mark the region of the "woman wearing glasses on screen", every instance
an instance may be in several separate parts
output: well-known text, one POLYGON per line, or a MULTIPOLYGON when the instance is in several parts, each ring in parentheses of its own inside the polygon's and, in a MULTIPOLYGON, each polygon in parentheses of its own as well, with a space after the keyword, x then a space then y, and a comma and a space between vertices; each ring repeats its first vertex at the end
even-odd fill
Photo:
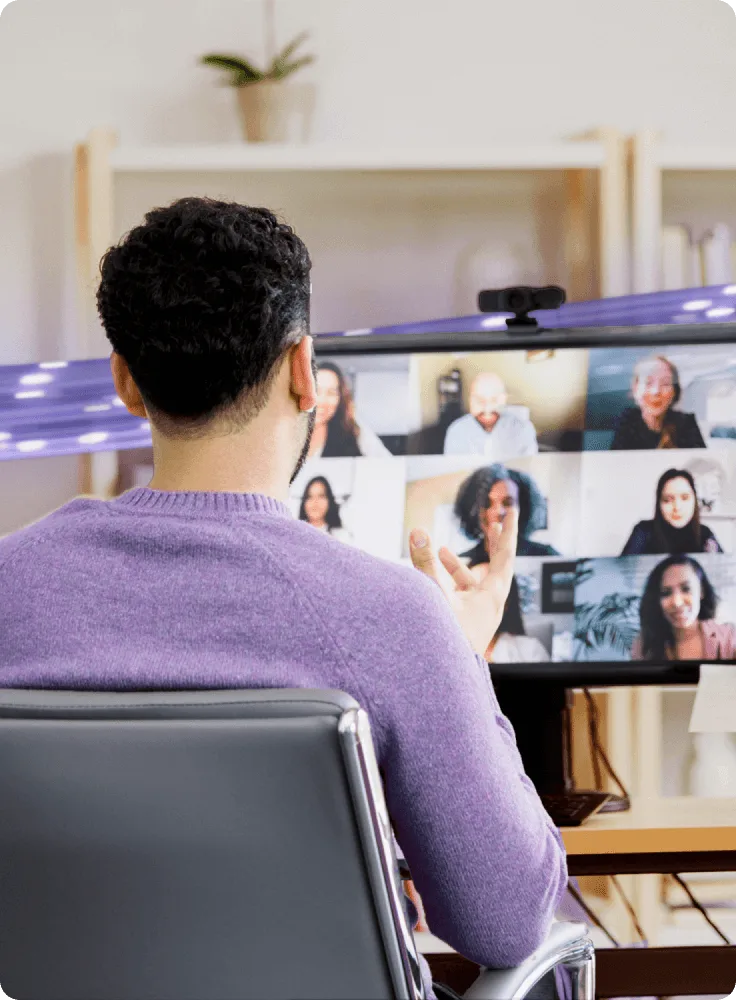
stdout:
POLYGON ((620 555, 711 552, 719 554, 723 551, 712 531, 700 521, 698 497, 692 474, 688 470, 669 469, 660 478, 657 484, 654 519, 640 521, 634 528, 620 555))
POLYGON ((321 362, 318 366, 316 381, 317 391, 317 400, 314 429, 307 457, 385 457, 391 454, 376 434, 364 425, 358 425, 355 418, 352 394, 341 368, 332 362, 321 362))
POLYGON ((522 614, 518 584, 514 576, 504 609, 503 616, 497 632, 485 653, 486 660, 490 663, 519 663, 546 662, 550 660, 550 656, 542 643, 534 637, 526 635, 522 614))
POLYGON ((532 477, 499 464, 493 464, 477 470, 463 482, 457 494, 454 506, 454 513, 467 537, 478 540, 476 546, 460 556, 469 559, 468 568, 487 567, 489 560, 489 546, 494 524, 502 523, 509 509, 518 508, 519 518, 517 552, 518 556, 552 556, 560 554, 551 546, 532 540, 531 535, 546 526, 546 499, 532 477))
POLYGON ((631 391, 636 406, 628 408, 621 414, 611 446, 612 450, 637 450, 675 448, 705 448, 705 443, 694 415, 673 409, 681 397, 681 386, 678 370, 670 360, 662 355, 641 360, 634 368, 631 391))
POLYGON ((315 476, 306 486, 302 499, 299 512, 299 519, 343 542, 352 544, 352 534, 343 526, 340 513, 340 509, 328 480, 322 476, 315 476))
POLYGON ((694 660, 699 661, 732 660, 736 657, 736 625, 715 621, 718 601, 714 588, 700 564, 690 556, 681 554, 671 556, 659 563, 651 573, 646 583, 640 604, 641 633, 634 641, 631 654, 632 660, 694 660))

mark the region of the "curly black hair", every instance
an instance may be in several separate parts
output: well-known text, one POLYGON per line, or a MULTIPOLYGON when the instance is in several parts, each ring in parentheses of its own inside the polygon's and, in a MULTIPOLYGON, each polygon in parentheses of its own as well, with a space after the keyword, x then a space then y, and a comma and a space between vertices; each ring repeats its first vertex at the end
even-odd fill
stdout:
POLYGON ((194 434, 214 417, 227 414, 237 428, 248 422, 265 404, 278 359, 309 330, 310 275, 311 261, 306 247, 292 229, 268 210, 204 198, 188 197, 148 212, 146 219, 103 256, 97 302, 103 326, 114 351, 123 357, 152 416, 166 425, 168 433, 194 434))
POLYGON ((512 482, 516 485, 519 497, 519 536, 525 538, 546 526, 547 510, 546 498, 533 478, 525 473, 509 469, 498 462, 475 470, 461 485, 457 494, 454 506, 454 514, 468 539, 480 540, 484 537, 479 514, 489 506, 489 495, 492 488, 499 481, 512 482))

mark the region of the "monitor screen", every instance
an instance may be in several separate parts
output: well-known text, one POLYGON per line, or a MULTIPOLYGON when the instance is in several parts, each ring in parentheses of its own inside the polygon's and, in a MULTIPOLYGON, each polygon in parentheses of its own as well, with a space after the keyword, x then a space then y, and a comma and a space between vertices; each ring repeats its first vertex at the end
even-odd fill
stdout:
POLYGON ((690 679, 700 663, 736 661, 736 327, 709 338, 702 328, 622 332, 616 337, 597 330, 586 333, 445 338, 443 346, 418 338, 359 337, 318 343, 318 404, 315 435, 307 462, 291 487, 293 513, 343 542, 385 559, 410 565, 407 536, 414 527, 428 531, 435 547, 448 546, 480 577, 487 571, 490 530, 511 506, 518 507, 520 528, 514 581, 498 633, 486 652, 495 674, 570 678, 571 682, 690 679))

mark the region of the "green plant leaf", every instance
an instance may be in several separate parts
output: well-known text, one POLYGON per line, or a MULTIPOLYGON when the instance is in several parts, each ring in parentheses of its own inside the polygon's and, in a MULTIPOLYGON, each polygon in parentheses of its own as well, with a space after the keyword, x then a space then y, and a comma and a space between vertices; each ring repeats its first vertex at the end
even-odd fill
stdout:
POLYGON ((296 51, 306 40, 309 36, 306 30, 295 37, 281 52, 277 54, 275 61, 286 63, 296 51))
POLYGON ((207 54, 200 59, 202 64, 226 71, 231 74, 230 84, 237 87, 264 79, 265 74, 246 59, 237 55, 219 54, 207 54))
POLYGON ((633 641, 640 629, 639 614, 639 598, 634 595, 614 593, 605 596, 601 601, 579 605, 576 609, 575 640, 588 649, 593 650, 608 647, 625 654, 630 651, 633 641))
POLYGON ((314 61, 314 56, 307 56, 301 59, 290 62, 291 58, 302 43, 308 38, 308 32, 302 32, 287 45, 274 59, 267 72, 268 77, 275 80, 282 79, 303 66, 314 61))
POLYGON ((278 70, 276 75, 269 76, 270 79, 279 80, 286 78, 303 67, 314 62, 314 56, 308 55, 285 65, 278 70))

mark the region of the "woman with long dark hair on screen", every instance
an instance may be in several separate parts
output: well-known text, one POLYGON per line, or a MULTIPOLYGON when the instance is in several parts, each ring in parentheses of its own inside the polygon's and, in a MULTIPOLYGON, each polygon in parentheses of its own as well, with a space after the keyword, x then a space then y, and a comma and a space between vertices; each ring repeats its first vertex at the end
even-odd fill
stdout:
POLYGON ((723 551, 712 531, 700 521, 699 504, 695 482, 691 473, 686 470, 672 468, 663 473, 658 482, 656 492, 654 518, 637 522, 620 555, 711 552, 719 554, 723 551))
POLYGON ((666 357, 660 355, 644 359, 635 366, 632 379, 631 392, 635 405, 624 410, 619 419, 611 447, 612 450, 639 450, 701 448, 706 446, 694 414, 682 412, 674 409, 681 396, 681 384, 677 366, 666 357))
POLYGON ((550 660, 549 653, 538 639, 527 635, 522 615, 519 588, 514 576, 504 608, 503 616, 493 640, 486 650, 485 657, 489 663, 514 663, 545 662, 550 660))
POLYGON ((645 585, 640 604, 641 632, 634 641, 631 654, 632 660, 693 660, 697 661, 732 660, 736 657, 736 625, 715 621, 719 598, 701 565, 688 554, 671 555, 658 564, 650 574, 645 585))
POLYGON ((348 383, 340 367, 332 362, 323 361, 318 364, 316 380, 317 396, 314 431, 310 443, 308 457, 385 457, 391 454, 376 434, 364 425, 359 426, 356 420, 353 397, 348 383))
POLYGON ((546 526, 546 500, 534 479, 526 474, 496 463, 477 470, 464 481, 457 494, 454 506, 454 514, 467 537, 478 541, 474 548, 460 555, 468 559, 469 568, 489 564, 489 550, 494 524, 502 523, 509 509, 519 508, 517 556, 553 556, 559 554, 552 546, 532 540, 530 535, 546 526))
POLYGON ((310 480, 304 491, 299 512, 299 519, 308 523, 317 529, 329 534, 338 540, 350 543, 353 535, 343 526, 339 508, 329 481, 323 476, 316 476, 310 480))

